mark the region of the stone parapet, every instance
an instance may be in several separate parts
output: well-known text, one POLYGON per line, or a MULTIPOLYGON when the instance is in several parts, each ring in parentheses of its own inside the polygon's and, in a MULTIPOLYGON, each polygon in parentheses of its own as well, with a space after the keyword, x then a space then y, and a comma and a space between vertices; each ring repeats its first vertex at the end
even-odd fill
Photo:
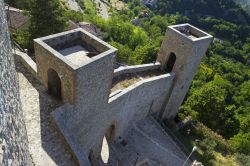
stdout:
POLYGON ((154 70, 160 69, 161 66, 159 62, 157 62, 155 63, 146 64, 131 66, 122 66, 117 69, 114 70, 114 77, 118 76, 122 74, 134 73, 139 72, 154 70))

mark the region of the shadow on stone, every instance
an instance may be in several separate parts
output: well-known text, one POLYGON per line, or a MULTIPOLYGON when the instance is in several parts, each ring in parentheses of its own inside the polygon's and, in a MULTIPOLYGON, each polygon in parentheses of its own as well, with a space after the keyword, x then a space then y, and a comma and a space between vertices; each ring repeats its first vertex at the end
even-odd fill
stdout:
MULTIPOLYGON (((38 132, 34 133, 38 135, 36 137, 41 139, 41 146, 42 148, 54 162, 52 165, 56 164, 57 165, 70 165, 77 165, 68 149, 68 145, 66 145, 61 137, 62 137, 56 127, 54 123, 50 113, 63 104, 61 100, 50 95, 44 86, 31 74, 24 67, 19 64, 16 64, 16 68, 17 72, 23 74, 32 85, 37 91, 39 94, 39 99, 40 108, 37 110, 32 110, 35 111, 40 111, 40 118, 41 119, 37 119, 36 120, 38 124, 40 120, 40 133, 38 132)), ((41 162, 41 163, 35 163, 35 165, 40 165, 43 161, 42 160, 47 160, 41 156, 41 162)), ((39 155, 40 151, 37 149, 37 153, 36 154, 32 153, 31 154, 34 159, 33 155, 39 155)), ((34 126, 29 126, 26 124, 27 128, 31 128, 32 131, 36 129, 31 127, 33 127, 34 126)), ((30 144, 29 146, 40 146, 38 145, 34 145, 30 144)), ((29 147, 31 148, 35 148, 37 147, 29 147)), ((29 113, 32 114, 32 112, 29 113)))

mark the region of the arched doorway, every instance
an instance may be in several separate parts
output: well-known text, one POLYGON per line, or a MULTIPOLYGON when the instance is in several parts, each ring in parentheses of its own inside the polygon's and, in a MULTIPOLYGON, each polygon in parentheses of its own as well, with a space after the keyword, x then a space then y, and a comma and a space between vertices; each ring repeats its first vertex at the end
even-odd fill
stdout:
POLYGON ((175 54, 171 52, 168 60, 166 66, 166 71, 168 72, 172 72, 174 66, 176 61, 176 55, 175 54))
POLYGON ((59 77, 57 72, 55 70, 51 69, 49 69, 47 73, 48 77, 48 92, 52 95, 59 99, 63 98, 61 96, 61 82, 60 77, 59 77))
POLYGON ((106 133, 105 136, 108 142, 109 140, 109 142, 115 139, 115 126, 116 125, 112 124, 106 133))
POLYGON ((100 144, 96 143, 94 147, 90 150, 88 158, 91 165, 100 165, 101 162, 104 165, 108 165, 110 158, 114 155, 112 151, 109 150, 111 150, 110 146, 112 142, 115 138, 116 127, 113 123, 107 130, 105 134, 100 142, 100 144))
POLYGON ((108 164, 110 157, 111 153, 110 155, 110 147, 109 147, 111 142, 115 140, 116 131, 115 131, 116 129, 115 124, 112 124, 109 128, 105 134, 105 136, 103 138, 102 144, 101 155, 101 159, 104 164, 108 164))

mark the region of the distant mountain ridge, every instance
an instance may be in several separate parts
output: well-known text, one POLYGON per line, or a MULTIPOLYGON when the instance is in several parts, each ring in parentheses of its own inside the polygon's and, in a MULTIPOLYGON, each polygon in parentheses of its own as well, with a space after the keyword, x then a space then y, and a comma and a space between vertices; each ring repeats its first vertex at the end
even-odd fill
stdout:
POLYGON ((240 0, 241 3, 246 4, 250 4, 250 0, 240 0))
POLYGON ((243 6, 243 8, 244 8, 248 10, 249 13, 250 11, 250 0, 235 0, 243 6))

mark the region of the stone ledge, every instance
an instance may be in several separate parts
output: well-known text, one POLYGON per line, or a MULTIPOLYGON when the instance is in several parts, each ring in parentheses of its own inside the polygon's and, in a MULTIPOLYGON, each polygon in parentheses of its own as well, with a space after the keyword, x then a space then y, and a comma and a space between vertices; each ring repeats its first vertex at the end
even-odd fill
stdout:
POLYGON ((36 64, 27 54, 16 50, 14 54, 15 55, 15 59, 27 68, 29 72, 31 72, 33 76, 37 77, 37 66, 36 64))
POLYGON ((154 70, 160 69, 160 65, 161 66, 159 62, 157 62, 155 63, 146 64, 140 65, 131 66, 121 67, 119 68, 114 71, 114 77, 118 76, 122 74, 134 73, 139 72, 154 70))

